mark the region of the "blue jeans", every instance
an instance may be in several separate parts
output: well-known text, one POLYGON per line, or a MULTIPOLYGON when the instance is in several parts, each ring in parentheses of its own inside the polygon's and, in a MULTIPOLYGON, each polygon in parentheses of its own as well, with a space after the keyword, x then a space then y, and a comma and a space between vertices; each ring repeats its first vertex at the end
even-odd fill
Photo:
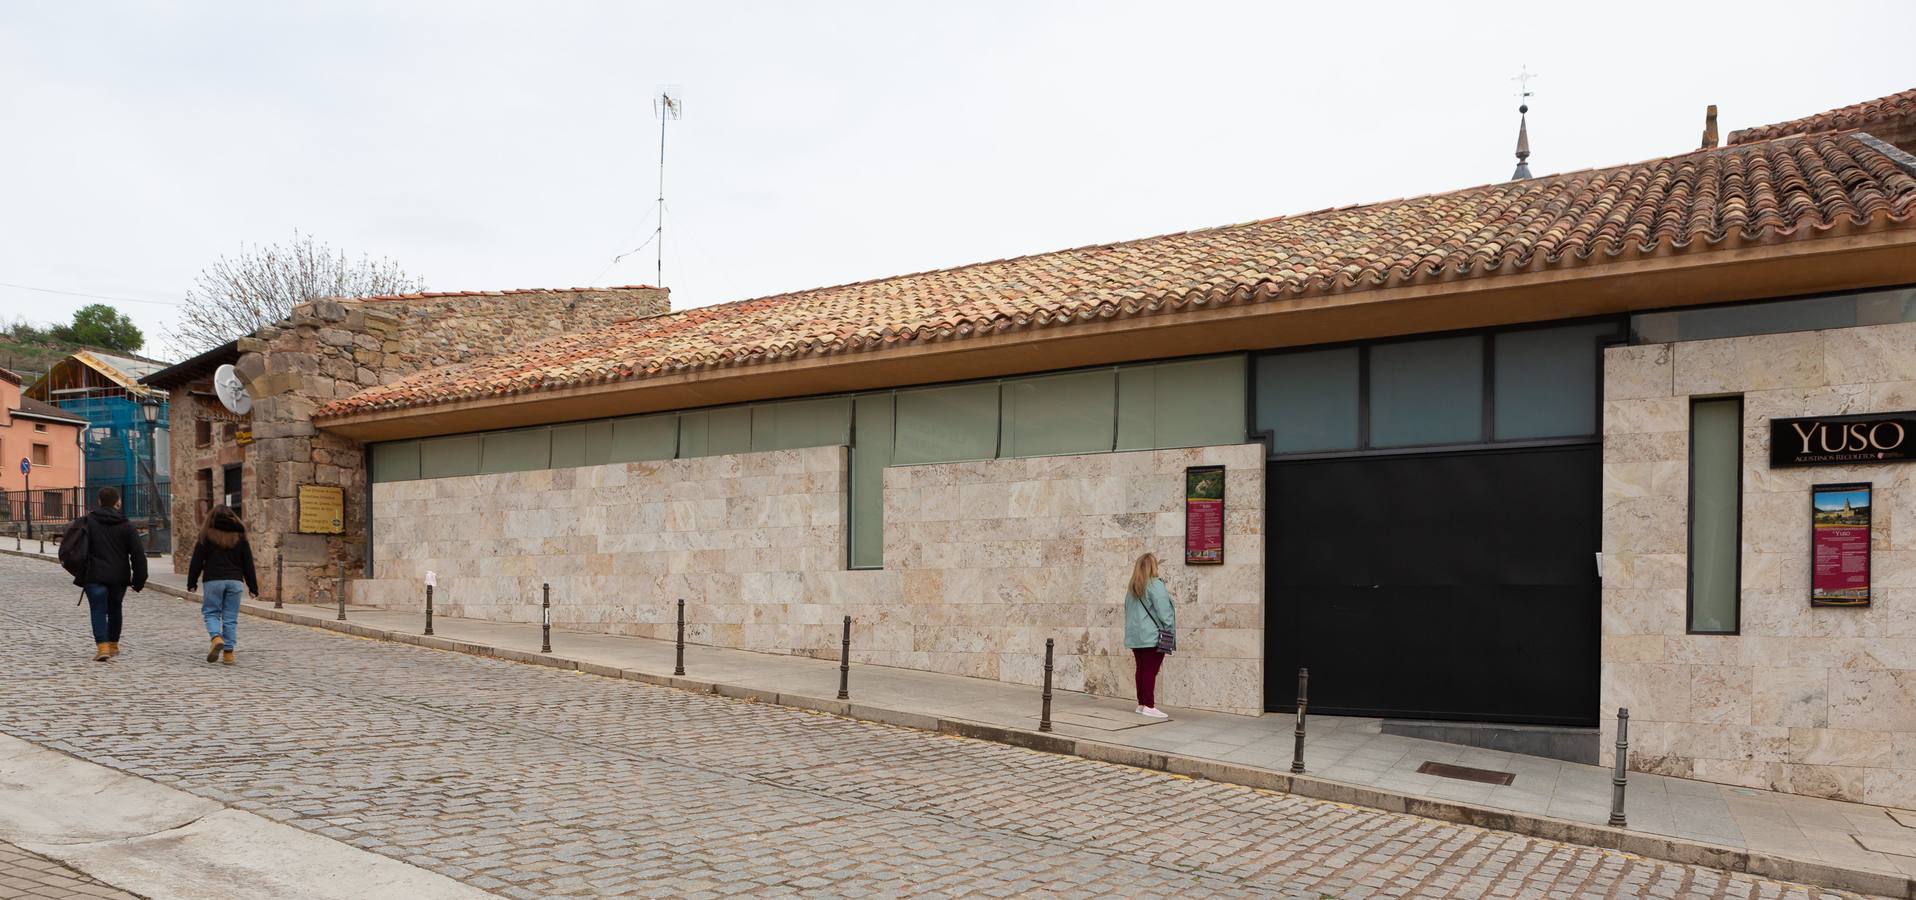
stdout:
POLYGON ((88 602, 94 643, 118 642, 121 635, 123 600, 128 588, 122 584, 116 586, 99 583, 89 583, 82 586, 88 602))
POLYGON ((231 651, 236 649, 236 633, 241 601, 246 591, 245 583, 238 580, 210 580, 203 583, 202 613, 209 636, 222 636, 225 650, 231 651))

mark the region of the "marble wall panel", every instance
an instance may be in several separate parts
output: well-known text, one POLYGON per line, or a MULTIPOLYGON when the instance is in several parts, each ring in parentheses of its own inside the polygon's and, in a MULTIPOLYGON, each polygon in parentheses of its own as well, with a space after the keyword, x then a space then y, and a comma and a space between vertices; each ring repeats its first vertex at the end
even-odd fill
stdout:
POLYGON ((1606 735, 1617 706, 1632 709, 1632 766, 1719 782, 1880 804, 1916 803, 1916 616, 1908 615, 1916 605, 1916 465, 1869 465, 1771 470, 1767 425, 1772 418, 1916 409, 1916 325, 1901 324, 1608 349, 1605 364, 1602 700, 1606 735), (1742 394, 1745 414, 1739 635, 1691 635, 1686 632, 1688 412, 1692 397, 1742 394), (1813 483, 1865 481, 1874 483, 1873 604, 1867 608, 1811 608, 1808 599, 1810 575, 1809 491, 1813 483))
POLYGON ((445 614, 519 622, 538 621, 541 585, 551 584, 556 627, 669 639, 678 597, 686 599, 689 642, 836 659, 842 615, 855 617, 854 661, 1031 684, 1041 681, 1044 639, 1057 641, 1055 683, 1061 688, 1132 697, 1133 660, 1122 639, 1122 586, 1138 553, 1157 551, 1178 607, 1181 650, 1165 667, 1159 688, 1163 703, 1251 714, 1262 712, 1263 458, 1260 444, 1225 447, 955 463, 886 470, 886 569, 847 571, 847 458, 845 448, 824 448, 374 484, 375 578, 355 584, 356 600, 390 608, 417 607, 425 571, 438 573, 437 607, 445 614), (1227 465, 1226 564, 1183 567, 1182 478, 1186 465, 1227 465))

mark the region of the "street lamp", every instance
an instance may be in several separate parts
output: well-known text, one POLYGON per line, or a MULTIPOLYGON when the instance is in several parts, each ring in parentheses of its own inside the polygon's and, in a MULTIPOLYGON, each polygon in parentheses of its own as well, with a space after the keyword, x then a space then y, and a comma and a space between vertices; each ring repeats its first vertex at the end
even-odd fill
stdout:
POLYGON ((148 493, 146 503, 147 533, 150 540, 156 531, 154 516, 158 501, 155 433, 161 402, 156 398, 148 396, 140 398, 140 409, 144 424, 146 450, 148 458, 148 493))

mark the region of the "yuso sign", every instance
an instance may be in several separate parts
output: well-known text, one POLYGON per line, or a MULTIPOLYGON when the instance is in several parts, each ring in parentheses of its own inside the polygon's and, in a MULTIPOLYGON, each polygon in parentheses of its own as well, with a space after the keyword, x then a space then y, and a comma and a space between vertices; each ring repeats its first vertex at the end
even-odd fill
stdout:
POLYGON ((1841 416, 1772 419, 1770 423, 1771 467, 1789 467, 1827 465, 1849 465, 1916 460, 1916 411, 1891 413, 1841 416))

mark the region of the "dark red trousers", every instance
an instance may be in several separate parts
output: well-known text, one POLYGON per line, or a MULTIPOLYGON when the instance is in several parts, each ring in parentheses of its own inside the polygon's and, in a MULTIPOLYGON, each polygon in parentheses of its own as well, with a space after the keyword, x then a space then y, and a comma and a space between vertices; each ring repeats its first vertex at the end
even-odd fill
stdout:
POLYGON ((1136 692, 1139 705, 1149 708, 1155 708, 1155 682, 1164 657, 1164 653, 1154 648, 1133 648, 1136 661, 1136 692))

